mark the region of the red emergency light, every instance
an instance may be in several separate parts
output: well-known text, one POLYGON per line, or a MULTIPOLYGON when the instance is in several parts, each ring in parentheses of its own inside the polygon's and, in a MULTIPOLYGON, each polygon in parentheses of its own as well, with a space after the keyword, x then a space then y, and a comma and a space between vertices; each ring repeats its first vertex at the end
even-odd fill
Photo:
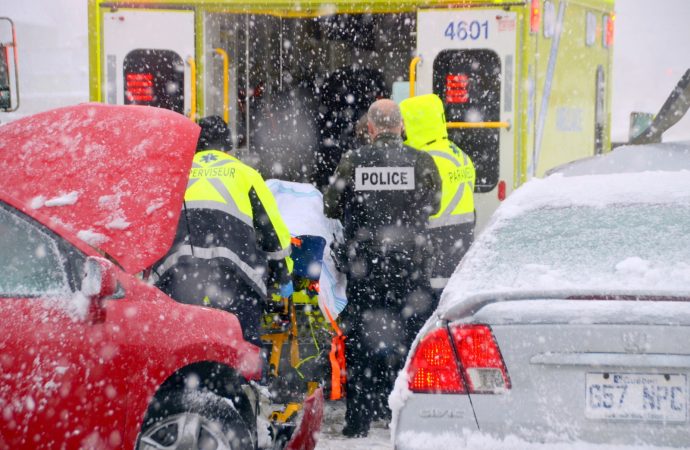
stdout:
POLYGON ((126 94, 128 99, 133 102, 138 103, 152 102, 154 98, 154 87, 153 74, 149 73, 126 73, 126 94))
POLYGON ((446 95, 445 97, 446 103, 452 104, 463 103, 467 103, 469 99, 468 87, 469 79, 466 74, 446 74, 446 95))
POLYGON ((604 46, 606 49, 612 46, 614 38, 614 31, 615 13, 609 16, 607 15, 604 20, 605 22, 604 27, 605 25, 604 46))
POLYGON ((530 13, 530 33, 538 33, 541 20, 541 8, 540 4, 541 0, 532 0, 531 4, 530 13))

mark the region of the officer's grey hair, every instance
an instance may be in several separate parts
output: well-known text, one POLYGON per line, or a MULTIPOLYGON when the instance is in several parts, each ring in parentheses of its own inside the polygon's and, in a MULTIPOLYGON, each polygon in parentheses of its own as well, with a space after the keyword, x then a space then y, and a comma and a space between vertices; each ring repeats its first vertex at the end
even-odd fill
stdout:
POLYGON ((368 120, 377 131, 392 131, 397 132, 402 126, 402 115, 398 106, 395 102, 389 99, 382 99, 374 102, 370 107, 367 114, 368 120))

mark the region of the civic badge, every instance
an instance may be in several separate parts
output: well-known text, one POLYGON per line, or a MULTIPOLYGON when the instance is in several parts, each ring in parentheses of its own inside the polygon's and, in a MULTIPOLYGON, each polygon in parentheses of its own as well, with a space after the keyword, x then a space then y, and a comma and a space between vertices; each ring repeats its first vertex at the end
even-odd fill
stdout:
POLYGON ((645 353, 650 347, 649 338, 647 334, 641 331, 631 331, 622 333, 623 349, 628 353, 645 353))

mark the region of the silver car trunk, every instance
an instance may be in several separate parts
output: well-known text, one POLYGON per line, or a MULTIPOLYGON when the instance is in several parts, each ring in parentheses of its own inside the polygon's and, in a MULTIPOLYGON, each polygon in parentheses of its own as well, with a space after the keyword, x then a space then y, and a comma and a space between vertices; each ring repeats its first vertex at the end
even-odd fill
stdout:
POLYGON ((474 314, 469 316, 457 310, 445 314, 451 323, 468 322, 488 324, 493 331, 511 379, 512 388, 503 394, 486 395, 472 394, 472 402, 480 429, 485 432, 503 435, 517 433, 531 441, 579 440, 623 444, 646 443, 681 446, 690 443, 690 429, 688 422, 688 383, 690 369, 690 301, 657 299, 653 301, 637 300, 602 300, 587 296, 577 300, 552 299, 487 302, 476 306, 474 314))

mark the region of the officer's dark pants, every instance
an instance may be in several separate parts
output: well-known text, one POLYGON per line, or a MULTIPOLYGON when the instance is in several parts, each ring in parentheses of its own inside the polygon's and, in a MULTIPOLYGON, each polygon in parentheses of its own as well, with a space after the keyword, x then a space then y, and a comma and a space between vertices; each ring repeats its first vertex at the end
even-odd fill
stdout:
MULTIPOLYGON (((347 291, 348 305, 343 315, 346 336, 347 390, 346 430, 352 434, 363 434, 368 432, 371 420, 390 419, 390 411, 387 405, 387 399, 398 372, 403 366, 408 348, 429 314, 429 306, 431 301, 428 277, 420 267, 403 253, 386 256, 370 256, 358 263, 368 265, 361 273, 349 273, 347 291)), ((357 261, 351 267, 359 266, 357 261)))
MULTIPOLYGON (((449 279, 454 272, 474 240, 474 232, 475 222, 471 222, 429 229, 428 234, 432 241, 435 249, 431 271, 431 279, 449 279)), ((439 303, 444 287, 432 288, 433 298, 432 311, 436 309, 439 303)))
POLYGON ((259 330, 262 310, 262 297, 236 274, 235 269, 224 264, 218 260, 210 260, 191 258, 185 258, 164 273, 156 284, 158 288, 175 300, 181 303, 208 306, 224 310, 236 315, 242 327, 244 339, 256 345, 261 346, 259 330))

